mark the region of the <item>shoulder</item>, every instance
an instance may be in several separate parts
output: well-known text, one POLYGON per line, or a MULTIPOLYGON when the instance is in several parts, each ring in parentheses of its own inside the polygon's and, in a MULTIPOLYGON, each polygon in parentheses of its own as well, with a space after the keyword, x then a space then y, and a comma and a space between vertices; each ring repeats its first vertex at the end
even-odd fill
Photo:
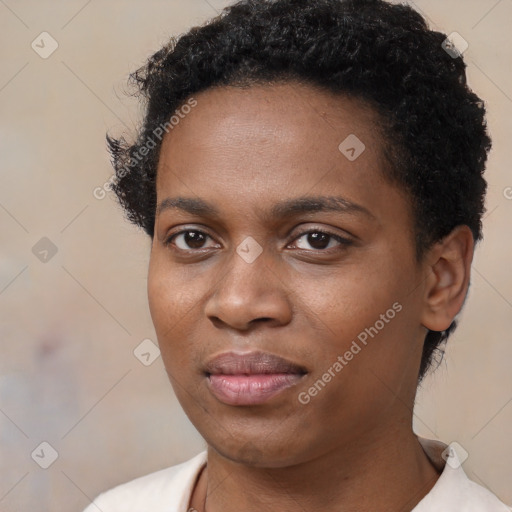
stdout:
POLYGON ((494 494, 486 488, 466 477, 465 485, 461 485, 461 491, 460 502, 463 506, 462 510, 470 512, 511 512, 512 508, 506 505, 494 494))
POLYGON ((185 462, 138 478, 113 488, 101 494, 86 508, 84 512, 126 512, 139 512, 143 510, 150 510, 154 512, 162 512, 170 510, 187 510, 191 492, 197 476, 206 462, 206 450, 185 462))
POLYGON ((512 509, 501 501, 489 490, 468 478, 462 466, 464 458, 460 459, 457 450, 457 442, 449 445, 435 441, 420 439, 422 445, 434 466, 441 470, 441 475, 432 489, 413 510, 413 512, 511 512, 512 509))
POLYGON ((424 511, 440 511, 489 512, 511 512, 512 508, 506 505, 494 494, 484 487, 468 478, 461 467, 455 470, 449 468, 444 470, 444 472, 456 472, 457 475, 445 480, 449 481, 438 498, 437 494, 431 503, 425 501, 432 506, 424 511))

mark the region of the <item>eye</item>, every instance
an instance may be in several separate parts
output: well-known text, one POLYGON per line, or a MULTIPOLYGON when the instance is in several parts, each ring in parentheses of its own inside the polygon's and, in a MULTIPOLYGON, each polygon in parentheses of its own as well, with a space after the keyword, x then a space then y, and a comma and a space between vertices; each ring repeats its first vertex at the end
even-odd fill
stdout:
POLYGON ((202 231, 193 229, 185 229, 170 236, 162 243, 167 247, 174 243, 179 250, 186 251, 202 249, 205 249, 204 244, 207 239, 211 238, 208 234, 202 231))
MULTIPOLYGON (((311 250, 306 246, 300 246, 309 244, 312 250, 318 251, 329 252, 333 247, 348 246, 352 244, 352 240, 340 236, 336 234, 321 230, 317 228, 302 233, 294 240, 299 249, 311 250)), ((192 252, 195 250, 200 250, 210 248, 204 245, 208 239, 213 240, 212 237, 203 231, 195 229, 186 229, 173 234, 163 241, 163 245, 167 247, 173 245, 180 251, 187 252, 192 252)))
MULTIPOLYGON (((302 233, 299 237, 294 240, 299 241, 304 238, 303 245, 309 244, 315 250, 327 251, 326 250, 330 249, 337 244, 338 246, 348 246, 352 244, 352 240, 340 236, 329 232, 317 229, 315 229, 302 233), (330 243, 334 241, 334 245, 330 243)), ((305 249, 309 250, 308 247, 299 247, 299 249, 305 249)))

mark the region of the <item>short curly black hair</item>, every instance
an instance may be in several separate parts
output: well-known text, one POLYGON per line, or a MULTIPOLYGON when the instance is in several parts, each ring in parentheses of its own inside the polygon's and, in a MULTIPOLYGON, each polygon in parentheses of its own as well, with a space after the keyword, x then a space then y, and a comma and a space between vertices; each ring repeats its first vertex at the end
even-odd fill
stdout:
MULTIPOLYGON (((390 164, 383 172, 388 179, 408 192, 413 206, 416 254, 419 261, 430 245, 448 235, 458 224, 469 226, 477 243, 482 237, 481 226, 486 185, 483 174, 491 141, 487 132, 484 103, 467 87, 464 61, 461 54, 447 44, 447 35, 430 29, 423 17, 409 6, 391 4, 381 0, 242 0, 224 9, 218 16, 178 37, 173 37, 140 68, 132 73, 129 79, 145 106, 145 118, 134 143, 107 135, 107 142, 115 172, 110 184, 128 218, 153 238, 156 207, 156 175, 163 130, 172 129, 171 117, 186 107, 193 94, 217 86, 249 86, 256 83, 271 84, 280 81, 295 81, 365 101, 377 113, 383 139, 383 151, 390 164)), ((421 381, 437 355, 443 357, 440 347, 457 325, 455 320, 446 331, 429 331, 426 335, 419 375, 421 381)))

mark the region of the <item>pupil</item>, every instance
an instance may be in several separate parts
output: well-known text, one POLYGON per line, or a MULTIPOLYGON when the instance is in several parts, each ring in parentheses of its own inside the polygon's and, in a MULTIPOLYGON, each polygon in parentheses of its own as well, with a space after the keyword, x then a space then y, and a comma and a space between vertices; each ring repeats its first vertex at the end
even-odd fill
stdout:
POLYGON ((322 233, 310 233, 308 236, 308 242, 312 246, 316 248, 323 248, 327 247, 329 235, 322 233), (321 240, 320 242, 319 244, 319 240, 321 240), (320 247, 317 246, 320 245, 320 247))
POLYGON ((200 239, 204 238, 202 234, 197 232, 191 231, 185 233, 185 240, 186 244, 193 248, 200 248, 204 240, 200 239))

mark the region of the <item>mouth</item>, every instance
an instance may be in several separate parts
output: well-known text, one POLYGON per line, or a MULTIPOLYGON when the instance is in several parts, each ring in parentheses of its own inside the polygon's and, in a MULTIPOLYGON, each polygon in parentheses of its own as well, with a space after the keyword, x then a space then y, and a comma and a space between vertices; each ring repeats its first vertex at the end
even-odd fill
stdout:
POLYGON ((209 389, 216 398, 224 404, 237 406, 262 404, 300 382, 307 373, 305 368, 281 357, 269 353, 257 352, 242 353, 228 352, 215 357, 206 364, 205 373, 209 389))

